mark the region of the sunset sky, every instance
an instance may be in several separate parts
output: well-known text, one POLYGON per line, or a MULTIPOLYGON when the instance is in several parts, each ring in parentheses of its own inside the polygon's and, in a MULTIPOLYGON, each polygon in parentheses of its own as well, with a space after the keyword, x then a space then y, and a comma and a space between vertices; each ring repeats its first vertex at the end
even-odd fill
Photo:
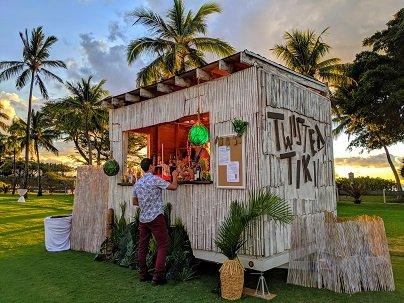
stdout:
MULTIPOLYGON (((168 0, 145 0, 141 1, 105 0, 35 0, 15 1, 0 0, 0 60, 20 60, 22 45, 18 33, 26 28, 31 29, 37 26, 43 26, 46 34, 58 36, 59 40, 52 49, 51 58, 65 61, 69 70, 56 72, 65 80, 74 81, 92 74, 96 80, 107 79, 106 87, 112 95, 135 87, 135 73, 150 59, 146 56, 129 67, 126 61, 125 49, 130 39, 148 34, 141 25, 132 26, 134 19, 130 17, 129 11, 140 6, 148 7, 159 13, 163 13, 173 2, 168 0)), ((364 38, 385 27, 385 23, 402 7, 403 2, 398 0, 355 0, 304 1, 292 0, 254 0, 250 1, 232 0, 219 0, 224 12, 213 16, 209 19, 209 36, 222 38, 233 45, 239 51, 248 49, 280 63, 269 51, 276 43, 282 42, 283 32, 295 28, 305 29, 310 28, 319 32, 329 25, 330 29, 325 41, 333 47, 330 56, 340 57, 344 62, 352 61, 357 53, 362 50, 361 42, 364 38)), ((394 178, 382 150, 360 153, 360 150, 347 151, 348 137, 343 135, 334 141, 334 152, 337 175, 345 176, 351 171, 358 175, 367 175, 394 178)), ((0 99, 10 116, 17 115, 25 119, 27 106, 28 89, 16 90, 15 80, 0 83, 0 99)), ((73 163, 68 155, 74 153, 73 145, 59 142, 60 158, 43 152, 43 161, 73 163)), ((52 99, 67 95, 62 85, 48 82, 47 86, 52 99)), ((404 157, 404 143, 391 146, 390 151, 398 167, 398 157, 404 157)), ((40 108, 43 102, 38 91, 34 91, 34 109, 40 108)), ((205 1, 185 0, 186 5, 195 10, 205 1)))

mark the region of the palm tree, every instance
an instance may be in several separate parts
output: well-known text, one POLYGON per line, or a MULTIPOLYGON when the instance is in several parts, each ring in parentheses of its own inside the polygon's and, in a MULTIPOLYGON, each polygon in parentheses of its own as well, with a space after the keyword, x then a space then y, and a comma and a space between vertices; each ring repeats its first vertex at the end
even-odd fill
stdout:
POLYGON ((4 106, 1 102, 0 105, 0 130, 5 130, 7 126, 6 122, 3 120, 7 120, 6 121, 10 118, 9 117, 4 111, 4 106))
POLYGON ((2 161, 3 155, 5 158, 7 151, 7 143, 6 145, 7 139, 7 135, 0 133, 0 169, 2 165, 2 161))
MULTIPOLYGON (((32 97, 34 84, 38 85, 41 95, 47 100, 49 96, 47 90, 43 81, 43 77, 55 80, 63 84, 62 79, 47 68, 66 68, 65 62, 58 60, 49 60, 49 52, 51 47, 58 39, 54 36, 50 36, 46 37, 41 27, 32 29, 30 38, 28 35, 28 31, 26 28, 25 33, 19 32, 23 45, 23 56, 22 61, 4 61, 0 62, 0 81, 7 80, 13 77, 17 77, 16 84, 17 89, 22 89, 29 81, 30 83, 26 129, 26 141, 25 146, 29 146, 30 138, 30 132, 32 104, 32 97)), ((29 149, 25 149, 25 164, 24 189, 28 184, 29 154, 29 149)))
POLYGON ((329 28, 327 27, 318 36, 314 31, 310 30, 303 31, 296 29, 291 32, 285 32, 284 35, 285 44, 276 44, 272 50, 277 57, 282 59, 289 68, 304 75, 312 77, 325 83, 330 86, 338 86, 345 83, 353 83, 352 79, 345 75, 346 64, 341 64, 340 58, 335 58, 323 59, 329 52, 332 47, 323 41, 323 36, 329 28))
MULTIPOLYGON (((103 87, 106 81, 102 80, 98 83, 94 85, 91 84, 92 75, 87 78, 89 79, 82 79, 77 83, 73 83, 67 82, 66 87, 72 95, 53 105, 58 109, 62 122, 67 118, 74 119, 69 121, 70 125, 71 121, 75 121, 76 125, 72 125, 78 130, 81 126, 84 131, 85 140, 87 144, 87 155, 83 155, 88 159, 88 165, 92 165, 93 153, 93 147, 91 135, 93 131, 102 129, 102 125, 107 121, 108 116, 101 105, 101 100, 109 94, 103 87)), ((76 147, 80 145, 78 140, 76 144, 76 147)))
POLYGON ((33 147, 36 155, 37 161, 37 168, 38 190, 38 196, 42 196, 42 192, 41 173, 40 164, 39 147, 43 148, 57 155, 59 150, 54 146, 53 141, 59 137, 59 132, 49 126, 51 125, 50 121, 44 113, 40 111, 32 111, 32 120, 31 124, 32 138, 33 147))
POLYGON ((12 124, 8 128, 8 133, 7 140, 6 144, 8 149, 13 155, 13 183, 12 193, 14 196, 16 189, 16 159, 20 154, 26 142, 25 141, 26 123, 20 118, 14 117, 12 124))
POLYGON ((219 38, 214 38, 206 37, 207 31, 207 17, 214 13, 219 13, 222 11, 220 6, 213 2, 203 4, 195 14, 191 9, 187 12, 182 0, 174 0, 174 6, 168 12, 165 19, 154 11, 141 8, 133 11, 131 15, 137 18, 135 24, 139 22, 147 27, 153 37, 144 37, 132 40, 127 49, 127 60, 130 65, 142 54, 149 53, 155 55, 154 60, 148 65, 139 71, 137 81, 138 85, 146 85, 182 72, 189 68, 193 68, 206 64, 205 57, 205 53, 209 53, 220 56, 227 56, 231 54, 235 51, 231 45, 219 38))

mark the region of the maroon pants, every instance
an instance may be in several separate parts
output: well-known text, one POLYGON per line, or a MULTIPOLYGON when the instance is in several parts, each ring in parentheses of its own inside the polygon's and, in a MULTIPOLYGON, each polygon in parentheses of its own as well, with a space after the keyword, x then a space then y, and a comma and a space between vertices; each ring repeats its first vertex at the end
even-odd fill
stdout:
POLYGON ((169 237, 164 215, 160 214, 152 221, 148 223, 140 223, 139 228, 140 234, 138 254, 139 268, 141 277, 146 277, 148 273, 146 259, 149 249, 149 244, 151 235, 152 233, 157 243, 157 258, 155 266, 153 280, 156 280, 165 278, 165 266, 167 253, 169 246, 169 237))

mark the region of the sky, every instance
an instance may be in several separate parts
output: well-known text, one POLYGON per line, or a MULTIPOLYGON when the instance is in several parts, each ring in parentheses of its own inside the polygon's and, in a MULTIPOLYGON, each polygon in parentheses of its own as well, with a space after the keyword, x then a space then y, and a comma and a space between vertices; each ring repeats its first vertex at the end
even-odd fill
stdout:
MULTIPOLYGON (((0 60, 20 59, 22 47, 18 32, 38 26, 43 26, 46 34, 57 36, 59 40, 54 46, 51 52, 51 58, 62 60, 67 64, 69 70, 56 72, 66 81, 74 81, 92 74, 95 80, 107 79, 106 87, 112 95, 134 88, 137 71, 149 61, 150 57, 144 56, 129 67, 126 61, 125 50, 131 39, 147 35, 147 30, 140 25, 133 25, 134 20, 129 13, 139 7, 149 8, 163 15, 172 4, 172 0, 136 0, 132 1, 116 0, 0 0, 0 60)), ((330 27, 325 40, 332 48, 330 55, 341 58, 345 62, 352 61, 357 53, 364 49, 362 45, 362 39, 385 27, 386 22, 404 5, 400 0, 330 0, 326 1, 314 0, 217 0, 224 12, 209 17, 209 36, 222 38, 233 45, 237 51, 248 49, 280 63, 269 51, 276 43, 281 43, 283 32, 297 28, 304 29, 309 28, 319 32, 325 28, 330 27)), ((393 178, 383 150, 368 152, 357 149, 350 151, 346 150, 349 141, 347 136, 342 135, 334 141, 334 152, 337 176, 347 176, 348 172, 353 172, 357 175, 366 175, 393 178)), ((28 89, 16 90, 14 81, 0 82, 0 99, 10 116, 17 115, 25 119, 27 106, 28 89)), ((43 151, 42 156, 44 161, 62 162, 72 164, 72 160, 68 155, 74 153, 73 145, 58 141, 57 146, 60 151, 59 158, 43 151)), ((47 85, 51 98, 60 98, 67 94, 65 87, 48 81, 47 85)), ((404 143, 389 147, 394 160, 397 166, 399 157, 404 157, 404 143)), ((206 1, 196 0, 185 0, 186 7, 195 10, 206 1)), ((38 90, 34 90, 34 109, 40 108, 44 101, 41 97, 38 90)))

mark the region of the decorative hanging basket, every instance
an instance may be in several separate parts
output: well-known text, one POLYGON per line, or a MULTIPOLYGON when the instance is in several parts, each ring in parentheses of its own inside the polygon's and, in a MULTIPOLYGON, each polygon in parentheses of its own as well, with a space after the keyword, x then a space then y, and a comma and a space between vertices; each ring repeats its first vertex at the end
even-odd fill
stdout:
POLYGON ((223 299, 232 300, 237 300, 241 298, 243 290, 244 282, 244 269, 238 258, 232 260, 226 260, 222 265, 219 271, 220 272, 221 290, 221 295, 223 299))
POLYGON ((188 134, 188 138, 191 144, 195 145, 196 146, 201 146, 205 144, 209 141, 209 132, 207 128, 202 124, 198 122, 192 126, 188 134))
POLYGON ((105 162, 103 166, 104 173, 108 176, 114 176, 118 174, 119 170, 119 164, 116 160, 112 159, 110 159, 105 162))

